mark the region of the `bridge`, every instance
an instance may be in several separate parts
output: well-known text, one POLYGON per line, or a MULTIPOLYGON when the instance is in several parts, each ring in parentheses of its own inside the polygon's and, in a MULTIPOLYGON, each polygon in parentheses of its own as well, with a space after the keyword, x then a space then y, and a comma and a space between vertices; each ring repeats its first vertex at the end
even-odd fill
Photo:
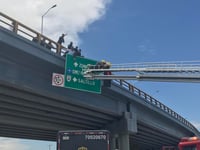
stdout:
POLYGON ((51 140, 55 142, 58 130, 80 130, 106 129, 111 132, 111 149, 130 150, 140 149, 142 150, 151 149, 155 150, 159 149, 164 145, 177 145, 181 137, 188 136, 200 136, 199 131, 189 122, 177 113, 151 96, 127 82, 123 80, 113 80, 110 87, 102 86, 102 93, 98 94, 57 87, 52 86, 52 73, 54 72, 63 74, 65 66, 65 59, 62 55, 64 51, 62 46, 58 44, 49 38, 33 30, 12 18, 0 12, 0 68, 1 72, 0 81, 0 136, 44 140, 51 140), (55 49, 51 50, 39 44, 44 39, 52 42, 55 49), (37 42, 31 41, 35 37, 37 38, 37 42))

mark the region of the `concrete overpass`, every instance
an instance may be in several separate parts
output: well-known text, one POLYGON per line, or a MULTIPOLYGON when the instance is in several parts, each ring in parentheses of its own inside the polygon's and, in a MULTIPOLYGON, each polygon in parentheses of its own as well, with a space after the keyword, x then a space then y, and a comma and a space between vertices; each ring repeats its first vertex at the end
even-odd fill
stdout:
MULTIPOLYGON (((14 26, 9 25, 9 28, 3 25, 5 21, 1 19, 0 36, 0 68, 1 72, 0 81, 0 136, 24 138, 43 140, 56 140, 56 135, 58 130, 95 129, 107 129, 111 132, 112 138, 112 150, 118 145, 120 150, 139 149, 160 149, 162 145, 176 145, 181 137, 186 136, 200 135, 199 131, 189 122, 172 110, 149 95, 126 82, 122 80, 113 80, 111 87, 102 87, 102 94, 96 94, 57 87, 51 85, 52 72, 64 73, 65 58, 60 55, 61 51, 57 49, 56 53, 30 40, 30 32, 28 39, 26 36, 19 34, 20 30, 15 26, 17 21, 1 13, 1 17, 5 17, 14 22, 14 26), (12 26, 12 32, 10 29, 12 26)), ((18 27, 20 25, 33 33, 38 34, 40 39, 42 35, 17 22, 18 27)))

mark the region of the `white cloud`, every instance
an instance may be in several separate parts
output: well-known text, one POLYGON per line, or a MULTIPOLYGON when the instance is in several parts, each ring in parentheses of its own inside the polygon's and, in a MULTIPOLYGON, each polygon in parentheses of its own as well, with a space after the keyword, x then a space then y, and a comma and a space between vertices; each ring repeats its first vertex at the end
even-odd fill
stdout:
POLYGON ((16 139, 14 139, 8 138, 10 139, 6 138, 0 138, 0 150, 29 150, 30 148, 28 146, 21 143, 20 144, 20 140, 16 139))
POLYGON ((50 37, 55 40, 57 40, 58 36, 63 33, 68 33, 68 42, 72 40, 76 43, 81 41, 78 36, 78 33, 82 32, 88 29, 88 26, 95 21, 99 19, 104 15, 106 10, 106 6, 112 1, 110 0, 16 0, 8 0, 1 2, 0 9, 2 12, 28 26, 40 32, 42 16, 49 8, 55 4, 58 6, 49 11, 44 17, 44 34, 50 37))

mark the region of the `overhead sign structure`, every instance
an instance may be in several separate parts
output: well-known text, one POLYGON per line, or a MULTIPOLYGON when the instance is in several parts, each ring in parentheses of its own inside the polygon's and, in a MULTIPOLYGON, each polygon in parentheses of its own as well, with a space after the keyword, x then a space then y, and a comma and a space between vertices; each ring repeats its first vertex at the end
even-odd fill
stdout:
POLYGON ((98 62, 93 60, 92 60, 81 57, 74 57, 71 55, 66 55, 65 73, 65 76, 64 87, 78 90, 91 92, 96 93, 101 93, 101 81, 96 79, 94 80, 90 80, 85 78, 84 76, 84 72, 87 68, 88 64, 94 65, 98 62))

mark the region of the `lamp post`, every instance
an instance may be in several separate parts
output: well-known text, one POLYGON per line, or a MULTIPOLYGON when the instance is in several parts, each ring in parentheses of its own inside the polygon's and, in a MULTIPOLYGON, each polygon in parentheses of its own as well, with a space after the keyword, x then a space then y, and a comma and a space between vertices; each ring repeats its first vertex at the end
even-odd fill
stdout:
POLYGON ((43 19, 46 14, 53 8, 57 6, 56 4, 54 5, 47 10, 42 16, 41 27, 41 34, 43 34, 43 19))

